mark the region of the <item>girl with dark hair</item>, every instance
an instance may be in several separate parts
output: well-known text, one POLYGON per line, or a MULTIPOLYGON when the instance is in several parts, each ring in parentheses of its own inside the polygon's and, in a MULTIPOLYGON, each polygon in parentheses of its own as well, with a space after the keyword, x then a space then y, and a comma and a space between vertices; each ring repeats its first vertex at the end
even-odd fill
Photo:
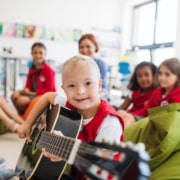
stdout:
POLYGON ((153 63, 149 62, 143 61, 136 66, 134 71, 129 82, 128 86, 129 92, 124 101, 119 107, 115 107, 117 111, 118 110, 126 110, 131 113, 140 109, 144 107, 144 106, 150 97, 156 86, 155 79, 155 74, 157 69, 155 65, 153 63))
POLYGON ((165 60, 159 65, 156 76, 157 82, 159 86, 159 87, 154 90, 150 96, 150 97, 146 103, 142 108, 132 112, 128 113, 124 113, 124 112, 120 110, 118 111, 122 116, 124 120, 126 128, 129 124, 130 124, 139 120, 135 117, 146 117, 148 114, 148 109, 151 108, 158 106, 163 106, 172 103, 180 103, 180 63, 179 59, 175 58, 170 58, 165 60))

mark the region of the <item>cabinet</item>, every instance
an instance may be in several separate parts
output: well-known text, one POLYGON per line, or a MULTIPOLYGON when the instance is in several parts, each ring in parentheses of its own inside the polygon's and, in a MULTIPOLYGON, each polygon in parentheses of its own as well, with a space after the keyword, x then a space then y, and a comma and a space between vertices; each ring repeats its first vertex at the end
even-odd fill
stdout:
POLYGON ((0 81, 1 85, 0 88, 2 93, 0 94, 4 95, 5 98, 7 98, 9 94, 8 95, 9 91, 12 91, 17 90, 17 86, 19 82, 20 78, 21 80, 23 76, 26 76, 28 69, 28 63, 31 58, 29 57, 24 57, 9 55, 1 55, 0 58, 0 81))
POLYGON ((3 91, 4 90, 5 78, 5 60, 4 59, 0 59, 0 91, 3 91))

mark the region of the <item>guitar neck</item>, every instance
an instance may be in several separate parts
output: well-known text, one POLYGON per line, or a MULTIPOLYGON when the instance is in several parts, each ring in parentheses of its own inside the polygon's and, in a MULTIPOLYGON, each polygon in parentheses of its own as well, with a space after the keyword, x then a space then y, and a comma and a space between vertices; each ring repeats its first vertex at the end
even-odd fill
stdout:
POLYGON ((40 149, 45 148, 48 152, 61 158, 65 161, 69 163, 69 164, 73 164, 77 153, 80 152, 88 151, 92 151, 92 148, 89 148, 90 145, 86 144, 82 144, 80 140, 78 139, 74 139, 69 137, 61 136, 54 134, 51 133, 47 131, 43 131, 37 144, 36 147, 40 149))
POLYGON ((61 158, 65 161, 72 165, 73 163, 74 165, 75 158, 76 158, 78 154, 85 154, 83 153, 93 154, 97 151, 98 147, 96 147, 87 143, 84 143, 80 141, 82 140, 72 138, 70 137, 62 136, 50 133, 51 132, 46 131, 42 131, 42 133, 38 142, 36 145, 36 147, 40 149, 45 148, 48 152, 61 158))
MULTIPOLYGON (((78 166, 82 172, 94 178, 98 169, 103 169, 102 178, 104 175, 107 176, 112 173, 114 177, 113 179, 118 179, 117 176, 123 176, 125 172, 133 169, 134 161, 135 163, 135 167, 137 166, 136 161, 142 163, 140 164, 148 169, 147 156, 142 155, 142 158, 140 155, 145 153, 145 151, 138 151, 139 146, 132 147, 128 147, 129 145, 128 143, 126 148, 124 143, 120 143, 123 145, 117 145, 102 143, 93 142, 85 143, 77 139, 74 139, 69 137, 56 135, 51 133, 47 131, 42 131, 41 135, 36 146, 36 147, 40 149, 45 148, 48 152, 57 156, 61 158, 68 163, 72 165, 78 162, 78 166)), ((137 175, 147 178, 149 175, 148 171, 145 173, 140 169, 137 175)))

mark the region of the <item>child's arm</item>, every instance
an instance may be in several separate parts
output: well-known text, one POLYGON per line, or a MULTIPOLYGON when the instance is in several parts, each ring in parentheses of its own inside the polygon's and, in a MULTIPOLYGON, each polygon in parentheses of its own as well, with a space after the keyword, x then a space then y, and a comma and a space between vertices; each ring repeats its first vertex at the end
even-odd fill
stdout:
POLYGON ((17 132, 19 137, 22 138, 28 138, 26 139, 30 142, 31 141, 30 134, 32 126, 39 116, 45 109, 49 104, 54 104, 54 100, 58 94, 54 92, 48 92, 41 96, 41 97, 34 106, 27 118, 25 122, 18 128, 17 132))
POLYGON ((113 107, 116 111, 123 110, 127 110, 128 108, 132 102, 132 100, 127 96, 126 95, 124 102, 123 100, 122 104, 118 105, 120 106, 113 105, 113 107))
POLYGON ((128 97, 130 96, 126 96, 125 100, 123 102, 120 106, 119 109, 126 110, 127 110, 127 109, 131 103, 133 101, 128 97))

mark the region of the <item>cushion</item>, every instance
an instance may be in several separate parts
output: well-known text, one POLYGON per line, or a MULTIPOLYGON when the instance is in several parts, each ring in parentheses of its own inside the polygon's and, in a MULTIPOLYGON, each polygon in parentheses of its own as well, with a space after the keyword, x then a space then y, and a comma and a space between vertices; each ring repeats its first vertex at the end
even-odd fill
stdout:
POLYGON ((25 109, 25 113, 20 115, 25 121, 27 117, 31 111, 34 106, 41 96, 40 94, 39 96, 37 96, 31 100, 26 110, 25 109))
POLYGON ((125 141, 131 141, 135 143, 142 142, 146 145, 146 149, 150 156, 150 162, 149 162, 152 173, 151 178, 153 180, 159 180, 180 179, 180 170, 179 172, 180 164, 180 108, 180 104, 176 103, 174 104, 170 104, 165 106, 152 108, 148 112, 148 117, 145 118, 137 122, 126 128, 124 133, 125 141))

